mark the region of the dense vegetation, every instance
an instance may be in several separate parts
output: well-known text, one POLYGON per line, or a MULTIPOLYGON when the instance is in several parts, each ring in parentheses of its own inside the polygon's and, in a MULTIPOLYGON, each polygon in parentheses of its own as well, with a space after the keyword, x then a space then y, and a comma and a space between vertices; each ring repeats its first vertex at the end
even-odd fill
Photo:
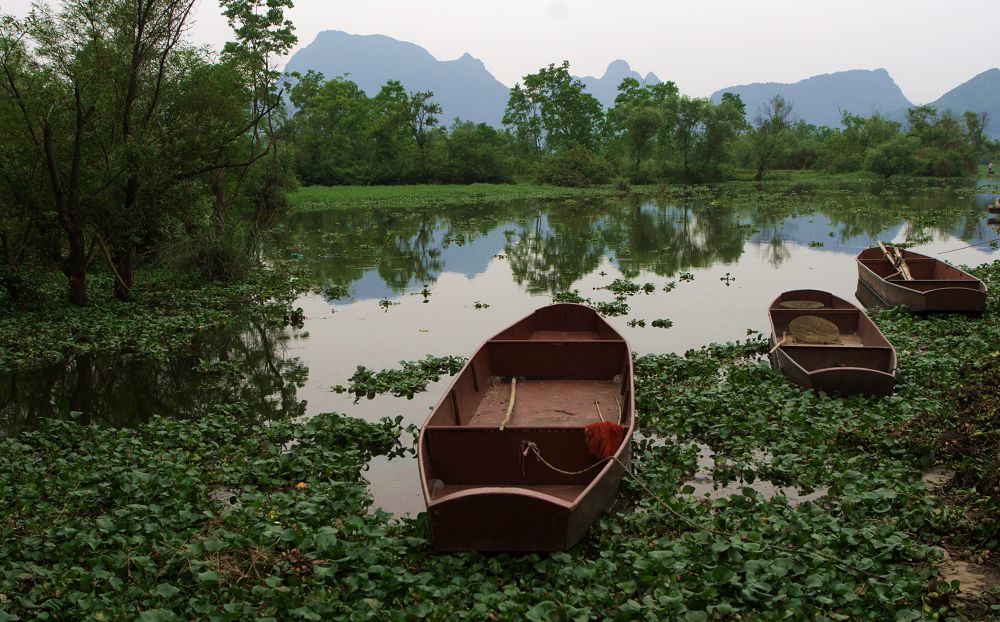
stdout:
POLYGON ((967 175, 988 159, 1000 159, 1000 145, 984 136, 988 115, 969 112, 960 117, 925 106, 910 109, 906 125, 874 114, 869 119, 845 112, 841 128, 816 127, 796 119, 791 105, 778 95, 758 111, 746 111, 740 97, 726 93, 718 103, 681 94, 672 81, 646 86, 631 78, 622 80, 614 106, 607 110, 570 73, 567 62, 527 75, 511 90, 502 130, 457 119, 445 125, 430 92, 407 93, 398 82, 390 81, 372 98, 344 76, 327 79, 316 72, 292 76, 290 99, 295 108, 283 131, 295 147, 297 174, 304 184, 460 183, 510 181, 521 176, 559 185, 578 186, 618 179, 620 184, 674 181, 689 183, 726 179, 748 170, 757 181, 778 168, 835 172, 867 171, 887 178, 895 175, 952 177, 967 175))
MULTIPOLYGON (((568 187, 619 179, 592 195, 618 194, 634 182, 723 180, 741 169, 759 180, 778 168, 902 175, 961 176, 998 148, 982 136, 985 118, 914 108, 907 124, 845 115, 843 130, 797 124, 788 103, 776 98, 747 125, 742 101, 684 97, 671 82, 647 87, 626 79, 613 109, 605 111, 562 63, 529 75, 512 90, 503 130, 457 120, 444 127, 431 92, 409 93, 394 81, 370 98, 345 77, 291 76, 286 99, 271 63, 295 42, 284 12, 291 0, 221 0, 234 39, 217 55, 185 40, 193 0, 65 0, 56 11, 39 3, 24 20, 0 16, 0 371, 58 375, 39 392, 47 408, 69 420, 4 421, 0 464, 0 619, 530 619, 937 619, 997 615, 996 593, 964 598, 939 572, 940 546, 958 559, 994 564, 1000 543, 996 347, 1000 334, 995 296, 983 318, 917 318, 893 309, 875 316, 900 351, 901 381, 896 396, 841 399, 799 390, 765 365, 763 336, 677 355, 649 355, 636 361, 641 438, 618 504, 573 551, 549 555, 432 555, 425 520, 374 512, 362 473, 372 457, 413 453, 398 419, 368 423, 333 413, 301 421, 306 406, 294 393, 308 372, 296 359, 276 361, 271 329, 302 321, 293 297, 310 283, 260 251, 265 233, 279 223, 298 178, 309 184, 508 181, 524 176, 568 187), (167 365, 155 396, 176 418, 89 426, 110 406, 89 402, 78 393, 57 405, 55 386, 69 377, 109 392, 117 369, 94 355, 136 360, 156 376, 167 365), (715 452, 714 480, 743 484, 739 493, 698 499, 687 485, 703 447, 715 452), (920 484, 920 469, 934 463, 955 471, 942 495, 920 484), (824 493, 801 506, 759 484, 824 493), (195 344, 213 329, 232 328, 219 346, 195 344)), ((661 276, 741 252, 747 230, 764 230, 812 191, 796 187, 774 194, 646 186, 696 213, 727 201, 756 207, 752 220, 727 222, 709 244, 685 244, 712 231, 683 231, 651 218, 636 240, 625 225, 639 210, 624 202, 600 223, 565 203, 550 238, 525 221, 504 248, 519 286, 533 292, 562 290, 613 249, 627 278, 647 269, 661 276)), ((401 191, 367 194, 360 209, 354 189, 304 192, 300 206, 354 206, 344 230, 291 233, 321 236, 328 255, 347 249, 366 260, 423 243, 401 266, 380 263, 396 290, 437 268, 424 234, 436 218, 452 219, 446 243, 463 243, 512 213, 486 202, 497 196, 578 198, 581 191, 512 185, 501 190, 410 188, 405 210, 381 212, 401 191)), ((410 397, 462 363, 457 357, 428 357, 393 370, 359 369, 334 390, 365 398, 384 393, 410 397)), ((656 286, 624 279, 609 284, 615 303, 594 303, 608 314, 628 313, 627 299, 656 286)), ((337 259, 322 277, 328 298, 341 297, 361 268, 337 259)), ((882 230, 864 213, 842 220, 859 230, 882 230)), ((833 192, 820 197, 840 211, 863 211, 833 192)), ((976 270, 997 292, 1000 263, 976 270)), ((955 212, 948 226, 975 221, 955 212)))
POLYGON ((275 137, 276 112, 281 102, 271 57, 288 52, 295 39, 282 14, 290 0, 234 0, 221 3, 234 35, 218 56, 185 40, 194 0, 69 0, 54 10, 46 4, 35 5, 25 19, 0 16, 0 253, 0 282, 10 299, 31 299, 38 280, 31 272, 36 267, 46 274, 57 267, 65 276, 71 302, 81 307, 88 302, 87 275, 97 263, 107 268, 117 300, 131 300, 136 284, 136 267, 144 260, 159 258, 182 273, 200 273, 209 280, 243 278, 256 263, 254 259, 259 234, 273 224, 285 206, 285 191, 295 183, 286 152, 275 137))
MULTIPOLYGON (((303 423, 261 425, 219 414, 188 423, 158 419, 133 430, 53 422, 0 444, 1 521, 0 618, 5 619, 354 619, 634 620, 815 619, 915 620, 989 618, 997 593, 962 594, 939 570, 943 547, 953 558, 989 562, 1000 547, 996 456, 995 360, 1000 331, 996 299, 991 297, 985 317, 916 317, 896 309, 874 316, 900 351, 900 385, 889 398, 837 398, 800 390, 770 368, 762 357, 768 343, 760 336, 677 355, 651 355, 637 359, 637 403, 642 435, 634 444, 634 475, 627 478, 616 510, 598 521, 584 542, 566 553, 534 555, 431 554, 425 521, 371 512, 361 469, 375 454, 401 454, 399 421, 368 423, 331 413, 303 423), (736 492, 699 499, 687 483, 705 446, 715 453, 712 474, 718 482, 740 482, 736 492), (920 483, 921 469, 936 463, 957 471, 943 494, 920 483), (779 486, 821 492, 811 501, 796 505, 779 486)), ((419 390, 411 381, 426 374, 426 365, 416 363, 397 370, 359 375, 350 383, 356 395, 419 390)), ((1000 262, 975 270, 994 289, 1000 285, 1000 262)))

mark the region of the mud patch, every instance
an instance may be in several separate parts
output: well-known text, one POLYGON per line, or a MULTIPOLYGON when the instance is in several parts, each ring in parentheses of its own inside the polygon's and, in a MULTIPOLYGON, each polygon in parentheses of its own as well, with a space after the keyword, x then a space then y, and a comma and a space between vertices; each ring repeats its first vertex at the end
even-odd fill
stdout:
POLYGON ((1000 568, 994 563, 989 563, 989 557, 975 561, 959 549, 944 549, 944 558, 938 567, 939 577, 947 583, 959 581, 959 591, 952 597, 953 605, 961 609, 964 614, 976 616, 990 612, 992 606, 1000 604, 1000 568))

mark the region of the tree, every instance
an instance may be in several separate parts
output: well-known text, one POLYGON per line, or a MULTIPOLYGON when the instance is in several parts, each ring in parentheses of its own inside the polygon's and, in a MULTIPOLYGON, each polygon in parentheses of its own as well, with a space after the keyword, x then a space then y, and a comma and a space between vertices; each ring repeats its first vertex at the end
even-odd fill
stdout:
POLYGON ((751 135, 752 155, 756 170, 755 181, 762 181, 766 171, 774 167, 791 148, 790 118, 792 113, 792 106, 780 95, 776 95, 758 110, 753 120, 753 130, 751 135))
POLYGON ((444 178, 453 183, 500 182, 511 182, 511 167, 509 155, 512 137, 484 123, 456 120, 451 127, 447 141, 448 155, 444 178))
MULTIPOLYGON (((212 63, 204 51, 187 44, 184 37, 194 0, 65 0, 57 14, 44 5, 36 5, 24 20, 3 19, 0 40, 3 93, 17 113, 19 139, 44 172, 37 208, 54 212, 66 239, 61 264, 68 280, 70 302, 81 306, 87 303, 86 274, 96 253, 106 258, 114 276, 115 296, 126 301, 132 295, 137 249, 154 247, 167 219, 187 208, 175 206, 175 199, 197 196, 208 182, 213 196, 216 220, 223 223, 228 193, 239 195, 251 165, 270 153, 272 173, 281 170, 273 142, 272 114, 280 100, 273 88, 276 75, 267 60, 275 53, 284 53, 294 40, 282 11, 290 0, 225 0, 222 7, 237 35, 223 52, 221 63, 212 63), (223 172, 232 169, 240 170, 240 177, 227 189, 223 172), (192 76, 215 78, 206 85, 192 80, 192 76)), ((255 185, 254 208, 258 222, 265 221, 287 177, 255 185)))
POLYGON ((286 135, 296 145, 296 170, 304 183, 331 185, 369 182, 373 177, 370 168, 374 147, 372 127, 374 111, 373 102, 355 83, 342 76, 327 80, 320 74, 309 72, 306 76, 294 75, 297 81, 290 86, 289 99, 296 107, 295 113, 283 129, 286 135))
POLYGON ((427 155, 428 129, 438 124, 438 117, 442 112, 441 106, 431 100, 434 94, 430 91, 422 91, 408 94, 408 116, 413 138, 416 144, 419 157, 419 168, 421 179, 427 180, 427 155))
POLYGON ((657 104, 654 93, 642 85, 634 78, 626 77, 618 87, 619 93, 615 101, 615 105, 608 113, 610 133, 622 140, 631 168, 630 175, 633 182, 638 182, 643 159, 651 153, 655 145, 655 140, 663 124, 663 113, 657 104))
POLYGON ((371 131, 374 142, 374 161, 372 166, 375 181, 399 183, 411 179, 413 175, 413 156, 416 145, 414 140, 411 122, 409 96, 399 81, 389 80, 372 99, 373 109, 373 123, 371 131))
POLYGON ((732 142, 746 127, 745 114, 745 106, 739 95, 728 93, 724 93, 718 105, 709 105, 705 122, 705 136, 703 146, 703 163, 702 178, 717 177, 719 167, 729 152, 732 142))
POLYGON ((573 145, 579 145, 591 149, 596 145, 602 115, 602 107, 594 97, 586 92, 583 83, 569 75, 569 61, 564 61, 559 67, 552 64, 536 73, 523 76, 523 86, 518 84, 512 89, 503 119, 504 124, 513 127, 516 135, 525 142, 539 155, 544 150, 555 152, 573 145))
POLYGON ((990 114, 986 110, 978 113, 971 111, 966 111, 963 116, 966 132, 974 157, 978 159, 983 156, 985 141, 985 129, 990 125, 990 114))
POLYGON ((680 155, 682 167, 681 172, 682 178, 687 182, 694 181, 691 168, 693 157, 699 142, 703 136, 711 103, 706 99, 681 96, 678 101, 676 124, 674 130, 674 144, 680 155))

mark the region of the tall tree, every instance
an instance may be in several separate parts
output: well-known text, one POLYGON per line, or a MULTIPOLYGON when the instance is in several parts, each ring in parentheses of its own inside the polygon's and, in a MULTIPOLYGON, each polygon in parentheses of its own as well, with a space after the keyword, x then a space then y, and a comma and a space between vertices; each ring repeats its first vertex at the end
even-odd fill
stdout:
MULTIPOLYGON (((210 177, 217 210, 225 204, 219 172, 236 167, 242 171, 270 151, 270 115, 279 101, 271 86, 276 76, 268 59, 275 53, 284 53, 290 45, 290 25, 281 18, 288 0, 229 0, 222 4, 237 34, 216 65, 202 51, 189 45, 184 38, 194 0, 64 0, 57 13, 45 5, 36 5, 23 21, 4 18, 0 35, 0 60, 3 66, 3 91, 19 113, 20 135, 46 172, 40 195, 56 215, 66 238, 62 267, 68 278, 70 301, 81 306, 87 302, 86 273, 96 251, 105 256, 115 276, 115 295, 122 299, 131 298, 137 249, 154 243, 169 213, 188 209, 171 203, 179 197, 193 196, 194 188, 210 177), (206 86, 191 77, 212 78, 206 86)), ((269 194, 266 184, 257 186, 258 197, 269 194)))
POLYGON ((427 164, 428 130, 438 124, 438 117, 442 112, 441 106, 431 100, 434 94, 430 91, 422 91, 408 94, 408 116, 413 138, 416 144, 419 158, 419 168, 421 180, 426 181, 428 177, 427 164))
POLYGON ((755 181, 762 181, 765 173, 776 165, 790 148, 791 132, 790 133, 792 106, 780 95, 775 95, 756 112, 753 121, 753 130, 751 135, 752 155, 756 171, 755 181))
POLYGON ((585 90, 583 83, 570 75, 568 60, 558 66, 551 64, 535 73, 524 76, 522 85, 517 83, 511 92, 503 119, 504 124, 512 127, 518 136, 534 142, 534 147, 540 154, 543 149, 553 152, 576 145, 592 149, 596 144, 602 119, 602 108, 599 102, 585 90))

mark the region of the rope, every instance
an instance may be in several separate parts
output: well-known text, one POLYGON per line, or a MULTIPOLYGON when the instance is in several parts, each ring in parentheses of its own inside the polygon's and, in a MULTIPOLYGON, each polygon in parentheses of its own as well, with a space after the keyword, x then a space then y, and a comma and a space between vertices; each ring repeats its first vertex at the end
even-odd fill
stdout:
POLYGON ((594 401, 599 417, 602 422, 605 422, 600 406, 599 401, 595 399, 594 401))
MULTIPOLYGON (((612 460, 622 467, 624 473, 671 514, 694 529, 725 537, 737 538, 740 534, 714 529, 698 524, 676 510, 665 500, 657 494, 652 489, 646 482, 619 459, 615 456, 610 456, 580 471, 566 471, 553 465, 543 458, 536 443, 529 441, 523 441, 521 446, 522 472, 523 470, 523 461, 530 453, 534 453, 536 459, 549 468, 559 473, 570 476, 583 474, 612 460)), ((891 580, 890 575, 879 575, 842 561, 835 557, 818 551, 799 547, 782 548, 764 541, 754 542, 764 548, 781 553, 795 553, 817 556, 844 570, 855 572, 866 576, 883 580, 891 580)))
POLYGON ((614 398, 618 409, 618 420, 616 424, 621 425, 623 415, 623 411, 622 404, 617 394, 614 398))
POLYGON ((511 390, 508 408, 504 419, 500 425, 499 430, 503 431, 511 416, 514 406, 516 394, 516 383, 517 381, 516 377, 512 377, 511 382, 511 390))
POLYGON ((1000 241, 1000 238, 996 238, 984 241, 953 249, 936 253, 939 254, 943 254, 953 252, 970 248, 981 245, 995 242, 1000 241))
POLYGON ((529 453, 534 453, 536 459, 550 469, 563 475, 572 476, 580 475, 592 470, 596 467, 601 466, 612 460, 617 460, 613 455, 603 459, 579 471, 567 471, 559 468, 550 463, 542 456, 536 443, 532 441, 522 441, 521 448, 522 449, 521 456, 522 460, 526 458, 529 453))

